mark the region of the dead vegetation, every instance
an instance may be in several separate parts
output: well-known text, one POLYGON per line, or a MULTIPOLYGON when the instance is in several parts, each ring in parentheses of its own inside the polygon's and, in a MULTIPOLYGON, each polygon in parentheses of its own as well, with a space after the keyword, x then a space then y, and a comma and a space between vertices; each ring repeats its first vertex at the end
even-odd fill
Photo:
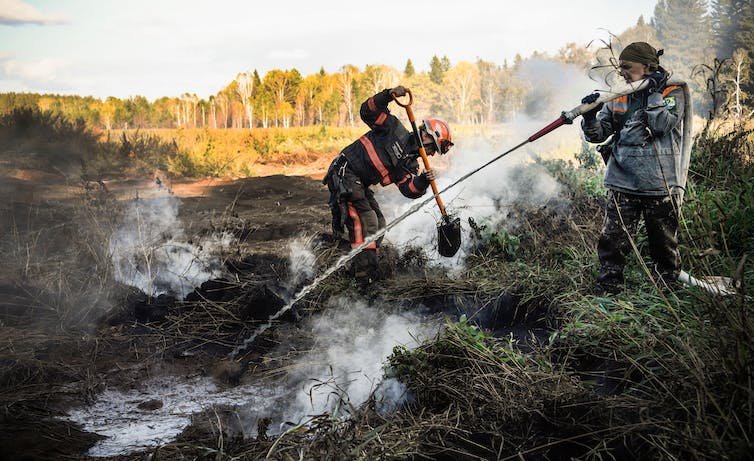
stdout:
MULTIPOLYGON (((358 286, 338 271, 299 302, 298 313, 306 319, 324 311, 330 298, 348 292, 398 311, 420 307, 447 318, 439 334, 415 349, 396 348, 386 365, 385 376, 405 383, 409 398, 395 409, 373 395, 365 404, 354 407, 342 395, 338 414, 316 414, 306 423, 274 431, 261 418, 257 437, 244 437, 233 408, 214 408, 199 414, 177 440, 154 449, 113 459, 231 460, 368 459, 748 459, 752 449, 754 326, 751 301, 746 290, 754 276, 744 257, 752 252, 751 227, 750 168, 735 162, 735 152, 751 148, 748 136, 719 134, 699 141, 694 168, 710 172, 704 177, 694 174, 694 188, 687 198, 682 239, 684 265, 697 274, 737 275, 739 295, 721 299, 697 289, 663 292, 650 282, 636 256, 629 267, 629 290, 609 299, 590 294, 597 262, 593 249, 601 222, 601 203, 570 165, 548 165, 567 188, 567 199, 536 207, 521 203, 507 209, 508 227, 491 228, 475 222, 475 246, 462 271, 452 277, 429 264, 422 248, 399 252, 389 246, 381 253, 385 279, 368 288, 358 286)), ((105 244, 119 206, 94 184, 73 202, 37 203, 31 209, 4 205, 6 236, 1 249, 6 265, 2 278, 0 365, 0 456, 30 455, 39 459, 80 459, 97 438, 57 419, 71 403, 91 402, 104 386, 135 386, 149 374, 190 371, 208 374, 223 386, 233 386, 252 375, 275 379, 287 375, 291 362, 314 341, 293 315, 282 318, 230 361, 229 353, 281 306, 281 298, 298 287, 289 285, 288 262, 280 250, 291 236, 239 215, 245 203, 261 207, 261 197, 281 195, 260 179, 261 188, 245 192, 223 191, 222 202, 236 204, 210 220, 213 228, 226 228, 246 242, 222 261, 228 276, 205 283, 184 299, 149 297, 112 281, 105 244), (10 448, 15 439, 25 441, 18 450, 10 448)), ((320 233, 312 232, 318 270, 326 268, 342 253, 320 233)), ((290 210, 314 205, 293 195, 288 200, 290 210)), ((189 235, 207 232, 198 218, 189 235)), ((281 215, 273 200, 268 208, 281 215)))

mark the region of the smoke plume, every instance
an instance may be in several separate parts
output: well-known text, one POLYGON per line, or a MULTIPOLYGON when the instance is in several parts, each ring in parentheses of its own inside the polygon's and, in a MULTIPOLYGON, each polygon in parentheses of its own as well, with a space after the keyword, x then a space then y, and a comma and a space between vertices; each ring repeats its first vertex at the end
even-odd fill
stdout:
POLYGON ((288 258, 289 266, 289 279, 288 284, 291 289, 294 289, 303 282, 312 277, 314 273, 316 258, 311 248, 311 241, 304 238, 298 238, 289 243, 289 254, 288 258))
POLYGON ((380 408, 386 410, 396 407, 406 397, 404 385, 393 379, 383 381, 383 365, 395 346, 401 345, 410 349, 418 346, 419 342, 436 333, 437 327, 423 322, 415 313, 400 313, 388 314, 385 306, 368 306, 363 301, 346 298, 331 299, 325 312, 312 320, 308 327, 314 339, 314 343, 309 350, 288 367, 291 371, 285 380, 284 389, 273 392, 279 397, 269 399, 264 406, 254 404, 245 408, 247 435, 255 435, 258 418, 271 417, 270 432, 284 431, 286 423, 297 424, 306 422, 310 416, 329 413, 337 417, 347 416, 349 408, 355 408, 364 403, 374 390, 380 408))
MULTIPOLYGON (((440 196, 449 213, 460 217, 463 233, 461 250, 454 258, 442 258, 436 253, 437 241, 436 224, 441 221, 438 207, 432 202, 387 233, 386 240, 400 247, 409 245, 424 248, 431 259, 449 268, 460 267, 470 247, 471 240, 468 236, 468 217, 491 226, 506 225, 507 210, 513 203, 524 203, 538 207, 553 200, 566 201, 556 180, 540 165, 534 162, 536 158, 572 158, 580 149, 582 135, 578 119, 573 125, 565 125, 537 140, 522 147, 473 175, 440 196)), ((526 61, 519 70, 518 79, 530 82, 537 89, 526 103, 524 109, 505 123, 488 129, 485 135, 465 136, 461 133, 454 133, 455 145, 448 155, 430 157, 430 163, 438 175, 437 186, 440 191, 466 174, 522 142, 560 116, 560 112, 578 106, 582 97, 590 92, 596 83, 586 78, 586 71, 576 66, 534 59, 526 61)), ((395 188, 375 188, 388 222, 409 209, 414 203, 399 194, 395 188)))
POLYGON ((180 200, 163 189, 155 197, 135 199, 127 208, 119 227, 111 236, 109 244, 115 279, 120 282, 138 288, 147 295, 156 296, 163 294, 170 294, 182 299, 202 283, 212 278, 218 278, 222 273, 220 264, 217 257, 220 251, 230 244, 231 238, 229 234, 215 235, 191 241, 186 237, 183 224, 178 215, 180 200))

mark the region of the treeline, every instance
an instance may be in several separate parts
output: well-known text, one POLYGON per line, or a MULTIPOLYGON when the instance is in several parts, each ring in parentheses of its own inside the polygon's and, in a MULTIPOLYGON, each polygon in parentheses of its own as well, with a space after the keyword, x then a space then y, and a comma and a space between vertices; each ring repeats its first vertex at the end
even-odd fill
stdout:
MULTIPOLYGON (((648 24, 641 16, 635 26, 612 38, 600 51, 570 42, 553 56, 536 52, 528 58, 516 57, 513 63, 498 64, 482 60, 452 64, 446 57, 433 56, 428 71, 417 73, 410 58, 402 71, 387 65, 367 65, 363 69, 346 64, 336 73, 321 72, 304 76, 296 69, 271 70, 261 77, 257 71, 242 72, 222 90, 206 99, 187 93, 172 97, 162 97, 151 102, 141 95, 123 99, 108 97, 104 101, 90 97, 19 93, 0 94, 0 114, 18 108, 31 107, 60 113, 106 130, 136 128, 228 128, 330 126, 358 126, 358 109, 362 101, 379 90, 399 84, 410 86, 416 97, 416 112, 441 117, 453 123, 486 124, 503 121, 512 114, 521 113, 534 117, 556 113, 562 107, 551 107, 553 89, 537 87, 529 75, 522 75, 521 70, 535 60, 544 60, 555 64, 574 65, 585 74, 596 66, 607 63, 607 70, 614 70, 620 48, 633 41, 646 41, 666 50, 660 61, 677 77, 689 82, 694 94, 695 112, 717 116, 749 117, 752 108, 754 47, 754 5, 751 1, 714 0, 709 10, 706 0, 661 0, 656 6, 653 19, 648 24)), ((592 71, 594 79, 601 77, 592 71)))
POLYGON ((298 127, 321 125, 344 127, 359 125, 359 106, 368 97, 383 89, 402 84, 413 89, 417 113, 431 113, 456 123, 473 124, 496 123, 517 112, 526 112, 533 116, 546 108, 530 102, 536 95, 529 80, 520 78, 517 74, 522 66, 530 59, 545 59, 553 62, 579 64, 585 73, 589 65, 590 53, 570 43, 555 57, 537 54, 527 59, 517 58, 515 63, 499 65, 481 60, 474 63, 462 62, 452 65, 447 58, 433 57, 428 72, 416 73, 410 59, 402 72, 389 65, 368 65, 362 69, 352 65, 345 65, 337 73, 320 72, 302 77, 297 69, 268 71, 263 77, 256 71, 239 73, 224 89, 206 99, 187 93, 174 97, 163 97, 151 102, 141 95, 123 99, 108 97, 104 101, 91 97, 13 93, 0 94, 0 113, 20 107, 31 107, 63 113, 73 118, 82 118, 89 124, 106 130, 136 128, 201 128, 298 127))

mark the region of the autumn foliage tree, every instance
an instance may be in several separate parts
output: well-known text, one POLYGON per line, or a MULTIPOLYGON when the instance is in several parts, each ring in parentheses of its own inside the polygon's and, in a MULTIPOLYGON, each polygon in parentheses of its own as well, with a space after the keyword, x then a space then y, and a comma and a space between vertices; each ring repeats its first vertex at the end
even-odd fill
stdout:
MULTIPOLYGON (((240 72, 227 85, 205 99, 189 92, 174 96, 164 96, 151 103, 139 95, 125 99, 110 97, 103 100, 89 97, 12 93, 0 94, 0 114, 18 107, 32 107, 59 112, 105 130, 145 128, 201 128, 218 129, 325 125, 354 127, 359 125, 358 112, 361 103, 375 92, 400 84, 410 87, 415 97, 414 113, 432 115, 456 124, 487 124, 504 122, 509 116, 522 111, 534 117, 552 111, 545 100, 553 94, 551 89, 533 85, 531 79, 522 73, 532 62, 541 62, 558 69, 570 68, 587 76, 594 61, 596 48, 604 44, 597 40, 590 44, 567 43, 553 56, 538 51, 528 57, 516 56, 512 63, 501 64, 479 59, 475 62, 452 62, 445 56, 432 55, 426 70, 418 72, 409 58, 403 70, 377 63, 359 67, 347 63, 331 74, 323 68, 314 74, 302 76, 297 69, 271 69, 262 76, 255 70, 240 72)), ((714 0, 708 13, 704 0, 659 0, 651 22, 639 17, 636 24, 620 34, 611 36, 613 65, 617 55, 624 46, 633 41, 646 41, 666 50, 662 62, 676 77, 691 82, 695 104, 709 99, 706 76, 692 76, 692 70, 699 68, 716 69, 715 62, 726 64, 717 66, 714 86, 715 100, 707 106, 726 104, 742 117, 746 115, 752 92, 754 36, 754 7, 751 2, 739 0, 714 0)), ((697 113, 708 113, 707 107, 694 107, 697 113)), ((615 71, 608 60, 607 71, 615 71)), ((393 111, 400 117, 403 111, 393 111)))

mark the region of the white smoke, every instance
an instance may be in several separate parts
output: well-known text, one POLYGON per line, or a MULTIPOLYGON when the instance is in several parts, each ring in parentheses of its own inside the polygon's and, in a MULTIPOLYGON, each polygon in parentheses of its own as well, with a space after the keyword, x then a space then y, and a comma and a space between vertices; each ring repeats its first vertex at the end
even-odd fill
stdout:
MULTIPOLYGON (((450 268, 460 268, 470 248, 468 217, 491 226, 504 223, 509 206, 516 202, 524 202, 535 206, 542 205, 553 199, 561 198, 561 185, 541 166, 533 161, 537 158, 570 158, 580 150, 582 136, 579 118, 571 125, 564 125, 536 140, 523 146, 471 176, 440 196, 448 212, 461 218, 462 232, 462 248, 453 258, 443 258, 437 254, 437 237, 436 224, 441 221, 439 210, 434 202, 428 204, 386 234, 386 240, 400 247, 409 245, 423 247, 432 261, 450 268)), ((437 186, 440 191, 466 174, 521 143, 558 118, 561 112, 578 106, 582 97, 591 92, 596 83, 586 78, 586 71, 576 66, 532 59, 525 62, 519 70, 518 78, 531 83, 535 89, 532 102, 527 105, 530 112, 540 118, 533 118, 523 113, 515 114, 510 121, 498 126, 485 127, 485 135, 466 136, 454 133, 454 147, 447 156, 430 156, 430 164, 438 174, 437 186)), ((388 223, 414 205, 393 187, 382 188, 376 187, 375 191, 388 223)))
POLYGON ((304 238, 298 238, 289 243, 289 254, 288 258, 289 262, 289 287, 294 288, 306 280, 311 278, 314 274, 315 265, 316 261, 316 257, 311 248, 311 241, 304 238))
POLYGON ((103 391, 92 405, 70 410, 68 418, 90 431, 107 437, 95 445, 88 454, 96 457, 123 455, 172 441, 199 413, 217 406, 236 407, 237 418, 227 428, 234 431, 238 420, 245 436, 257 436, 257 423, 263 418, 270 418, 269 435, 287 430, 286 424, 306 424, 310 417, 327 413, 337 418, 349 417, 348 410, 364 404, 374 390, 376 409, 384 413, 396 410, 407 397, 406 385, 393 378, 383 379, 383 367, 386 359, 398 345, 411 349, 438 332, 439 324, 431 324, 411 313, 387 314, 385 306, 368 306, 362 301, 339 297, 329 301, 329 309, 306 326, 314 338, 314 344, 284 368, 291 371, 285 379, 267 383, 262 376, 259 382, 228 388, 218 388, 213 382, 198 376, 165 377, 148 380, 136 389, 121 391, 114 389, 103 391), (158 403, 157 408, 141 407, 148 402, 158 403))
POLYGON ((328 413, 336 417, 347 417, 349 407, 356 408, 365 402, 374 391, 379 407, 387 411, 398 406, 405 397, 405 386, 394 379, 383 380, 383 368, 385 361, 393 352, 393 348, 399 345, 412 349, 437 332, 438 326, 423 322, 417 315, 410 313, 387 314, 384 306, 368 306, 362 301, 342 297, 330 300, 328 309, 320 316, 312 320, 311 331, 315 341, 312 347, 287 368, 293 370, 287 377, 287 392, 276 392, 280 397, 268 401, 265 407, 255 406, 247 407, 249 435, 253 435, 258 418, 271 416, 270 432, 285 430, 283 424, 287 422, 294 424, 304 423, 312 416, 328 413))
MULTIPOLYGON (((386 234, 386 239, 400 248, 409 245, 423 247, 433 261, 450 268, 460 268, 470 248, 468 217, 493 227, 505 220, 508 208, 515 202, 523 202, 535 205, 542 205, 559 196, 561 191, 560 185, 542 166, 533 162, 534 151, 528 145, 482 170, 440 196, 449 213, 461 218, 462 229, 462 247, 458 254, 451 258, 442 258, 436 253, 437 237, 436 224, 442 220, 437 206, 433 201, 386 234)), ((475 168, 482 165, 502 152, 493 151, 489 142, 480 138, 464 138, 458 140, 453 153, 445 164, 435 160, 440 177, 437 181, 438 189, 442 189, 475 168)), ((411 207, 413 203, 394 191, 383 191, 378 199, 382 205, 388 222, 401 214, 411 207)), ((553 146, 558 142, 553 139, 549 139, 553 146)))
POLYGON ((533 120, 548 123, 558 117, 561 111, 568 110, 579 105, 582 97, 591 92, 598 86, 604 86, 604 82, 595 82, 588 77, 588 70, 580 66, 542 59, 528 59, 521 64, 516 73, 516 78, 531 85, 523 110, 524 114, 533 120))
POLYGON ((220 277, 222 272, 217 256, 222 249, 228 247, 232 238, 230 234, 213 235, 197 240, 189 241, 185 234, 184 226, 178 215, 180 200, 169 194, 168 190, 161 189, 159 193, 152 197, 135 199, 126 210, 119 227, 110 237, 109 246, 115 279, 120 282, 137 288, 147 295, 156 296, 163 294, 173 295, 181 299, 207 280, 220 277))

